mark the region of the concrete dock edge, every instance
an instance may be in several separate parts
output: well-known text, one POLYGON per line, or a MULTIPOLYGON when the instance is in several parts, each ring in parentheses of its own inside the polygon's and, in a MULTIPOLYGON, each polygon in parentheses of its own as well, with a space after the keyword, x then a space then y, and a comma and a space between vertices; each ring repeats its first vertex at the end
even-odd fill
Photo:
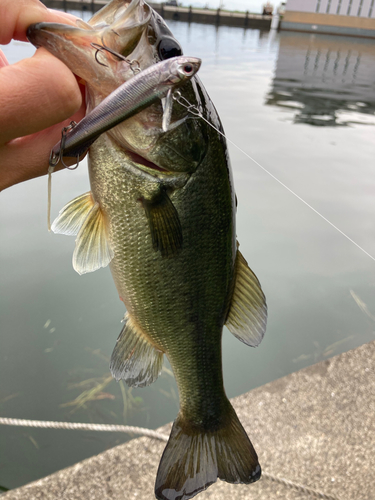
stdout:
MULTIPOLYGON (((375 497, 375 341, 319 363, 262 386, 234 399, 233 404, 258 453, 263 471, 315 489, 343 500, 371 500, 375 497)), ((154 481, 164 443, 144 437, 126 443, 44 478, 2 495, 1 500, 40 500, 49 499, 80 500, 121 500, 126 499, 149 500, 153 498, 154 481)), ((220 481, 198 496, 199 500, 211 499, 272 500, 278 498, 285 500, 301 500, 310 497, 306 493, 296 491, 286 486, 263 479, 253 485, 231 485, 220 481)), ((163 432, 169 432, 170 424, 159 430, 163 432)))

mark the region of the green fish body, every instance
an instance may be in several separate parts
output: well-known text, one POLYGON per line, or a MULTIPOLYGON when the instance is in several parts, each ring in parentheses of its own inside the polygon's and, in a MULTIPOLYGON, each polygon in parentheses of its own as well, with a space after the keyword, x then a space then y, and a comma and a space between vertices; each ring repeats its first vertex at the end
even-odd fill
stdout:
MULTIPOLYGON (((109 265, 120 297, 126 307, 125 323, 112 355, 111 370, 116 379, 124 379, 129 385, 139 387, 151 384, 161 372, 164 353, 170 361, 179 389, 180 409, 159 466, 155 488, 156 498, 166 500, 187 500, 206 488, 219 478, 230 483, 251 483, 259 479, 261 472, 256 453, 225 393, 222 372, 221 338, 224 325, 245 344, 257 346, 265 332, 267 310, 264 296, 258 281, 238 249, 235 230, 235 198, 226 143, 223 137, 199 117, 193 116, 179 102, 173 102, 170 124, 166 132, 162 125, 165 107, 157 103, 100 136, 89 149, 89 168, 91 192, 77 198, 64 207, 53 226, 55 232, 78 234, 73 259, 74 268, 81 274, 109 265)), ((138 62, 141 70, 160 60, 160 45, 173 49, 173 37, 159 16, 140 0, 134 0, 129 4, 113 0, 86 25, 75 28, 53 25, 37 25, 30 37, 33 42, 46 47, 87 82, 88 106, 92 109, 117 86, 132 77, 132 70, 105 51, 96 54, 107 67, 95 61, 95 49, 87 50, 87 40, 102 43, 138 62), (116 37, 122 22, 131 26, 116 37), (125 40, 123 46, 118 46, 121 35, 125 40), (80 47, 85 38, 85 51, 80 47), (100 88, 100 72, 104 83, 100 88), (69 51, 60 50, 68 44, 69 51)), ((215 109, 197 77, 180 87, 181 95, 200 110, 203 116, 219 129, 221 125, 215 109)))

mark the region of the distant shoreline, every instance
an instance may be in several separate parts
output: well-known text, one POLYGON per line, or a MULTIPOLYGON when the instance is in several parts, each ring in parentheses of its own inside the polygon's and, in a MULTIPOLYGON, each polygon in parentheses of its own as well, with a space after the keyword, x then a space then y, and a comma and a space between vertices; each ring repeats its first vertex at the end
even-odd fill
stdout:
MULTIPOLYGON (((237 10, 231 11, 224 9, 217 9, 185 7, 167 5, 164 3, 150 3, 148 4, 165 19, 171 19, 184 22, 195 22, 207 24, 233 26, 266 30, 270 29, 273 16, 243 12, 237 10)), ((96 12, 109 2, 102 0, 42 0, 47 7, 68 10, 79 10, 96 12)))

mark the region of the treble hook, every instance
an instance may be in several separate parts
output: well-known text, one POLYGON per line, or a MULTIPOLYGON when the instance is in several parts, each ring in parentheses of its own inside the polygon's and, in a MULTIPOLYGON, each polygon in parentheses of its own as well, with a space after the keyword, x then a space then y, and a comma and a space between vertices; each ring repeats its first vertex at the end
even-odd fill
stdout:
POLYGON ((76 158, 77 162, 75 166, 71 167, 66 165, 63 159, 63 155, 66 139, 67 133, 71 130, 77 125, 75 121, 72 121, 68 126, 63 128, 61 134, 60 147, 57 155, 54 151, 54 149, 51 150, 49 158, 48 177, 48 205, 47 212, 48 230, 51 231, 51 207, 52 185, 52 174, 57 164, 61 161, 62 165, 66 168, 70 170, 74 170, 78 167, 79 163, 79 157, 78 153, 76 158))
POLYGON ((66 137, 67 133, 74 128, 78 124, 73 120, 68 126, 63 128, 61 134, 60 146, 58 154, 54 153, 53 148, 50 153, 49 162, 49 168, 47 172, 52 173, 57 164, 61 161, 62 165, 66 168, 70 170, 74 170, 78 167, 79 163, 79 157, 78 153, 76 158, 77 162, 75 166, 69 166, 64 163, 63 156, 65 147, 66 137))
POLYGON ((103 65, 103 63, 100 63, 96 57, 98 52, 101 51, 106 51, 108 52, 119 59, 129 63, 129 60, 124 57, 124 56, 105 45, 104 41, 102 39, 102 45, 97 43, 92 42, 91 45, 95 50, 96 48, 96 56, 95 56, 98 63, 103 65))
POLYGON ((99 44, 93 43, 91 43, 91 45, 95 50, 96 48, 95 55, 95 59, 97 63, 105 67, 107 67, 109 66, 101 62, 100 61, 98 58, 98 53, 104 50, 106 48, 99 44))
MULTIPOLYGON (((92 42, 91 45, 96 50, 95 55, 95 59, 99 64, 103 66, 108 67, 107 65, 99 61, 98 57, 97 57, 99 52, 106 51, 108 52, 118 59, 126 62, 130 67, 134 75, 141 71, 139 62, 136 60, 130 60, 121 54, 117 52, 105 45, 105 44, 102 38, 102 45, 92 42)), ((119 34, 111 30, 117 35, 119 34)))

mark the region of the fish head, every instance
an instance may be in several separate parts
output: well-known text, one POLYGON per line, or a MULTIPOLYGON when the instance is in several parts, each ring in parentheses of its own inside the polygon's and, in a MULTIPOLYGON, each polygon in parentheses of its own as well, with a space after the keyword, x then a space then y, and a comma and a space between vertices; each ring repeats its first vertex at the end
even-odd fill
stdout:
MULTIPOLYGON (((138 72, 162 60, 182 55, 182 48, 161 17, 142 0, 112 0, 91 18, 88 23, 78 20, 76 26, 52 23, 40 23, 29 26, 27 34, 29 40, 37 47, 42 46, 65 63, 71 70, 86 83, 86 99, 88 111, 99 104, 102 100, 122 84, 130 79, 138 72)), ((191 115, 186 107, 175 101, 169 96, 169 103, 159 101, 107 132, 124 150, 132 152, 139 158, 144 158, 148 164, 155 164, 159 170, 165 170, 169 172, 190 172, 195 170, 201 161, 207 149, 207 137, 202 130, 202 124, 199 119, 191 115), (167 131, 162 122, 166 107, 170 109, 170 118, 167 131)), ((202 96, 207 94, 199 89, 200 83, 196 76, 179 87, 179 91, 191 105, 203 110, 202 96)))

